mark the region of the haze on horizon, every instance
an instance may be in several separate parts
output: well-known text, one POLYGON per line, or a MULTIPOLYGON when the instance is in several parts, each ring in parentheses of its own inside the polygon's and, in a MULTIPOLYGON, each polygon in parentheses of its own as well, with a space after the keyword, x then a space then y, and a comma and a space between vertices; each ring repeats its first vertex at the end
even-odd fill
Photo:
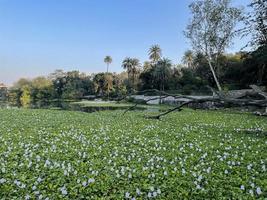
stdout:
MULTIPOLYGON (((188 6, 193 0, 185 0, 181 1, 173 0, 136 0, 132 1, 118 0, 111 1, 105 0, 93 0, 89 1, 83 0, 60 0, 56 1, 50 0, 44 1, 24 0, 26 1, 12 0, 0 0, 0 82, 10 85, 15 81, 22 77, 30 78, 42 75, 47 75, 57 69, 62 69, 65 71, 74 70, 78 70, 82 72, 91 73, 105 71, 106 67, 103 60, 106 55, 112 56, 113 62, 110 67, 111 71, 118 72, 122 71, 121 64, 122 60, 126 57, 137 57, 142 62, 148 59, 147 53, 150 46, 154 44, 159 44, 163 51, 163 56, 171 59, 173 63, 179 63, 184 52, 190 48, 189 44, 184 37, 183 32, 190 17, 188 6)), ((232 52, 239 51, 247 42, 236 38, 232 47, 227 51, 232 52)), ((245 7, 249 2, 249 0, 233 0, 233 4, 245 7)))

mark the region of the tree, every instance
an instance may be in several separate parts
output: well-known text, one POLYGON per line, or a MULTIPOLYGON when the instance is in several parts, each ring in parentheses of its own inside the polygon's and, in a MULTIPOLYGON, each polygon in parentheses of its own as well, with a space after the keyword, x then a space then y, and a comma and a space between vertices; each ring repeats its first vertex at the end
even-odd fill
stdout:
POLYGON ((105 77, 104 79, 105 73, 99 73, 94 76, 93 81, 95 88, 95 93, 100 95, 101 96, 105 95, 104 94, 105 86, 105 77))
POLYGON ((107 65, 107 74, 109 71, 109 66, 112 62, 112 57, 110 56, 106 56, 104 59, 104 61, 107 65))
POLYGON ((132 59, 130 57, 126 57, 123 61, 122 64, 122 68, 126 70, 128 75, 128 79, 130 79, 130 75, 132 68, 132 59))
POLYGON ((159 45, 152 45, 149 50, 149 58, 152 62, 152 64, 156 64, 160 59, 162 55, 162 51, 159 45))
POLYGON ((128 79, 130 83, 131 89, 134 89, 135 87, 135 81, 136 77, 140 70, 140 61, 136 58, 130 58, 128 57, 123 60, 122 67, 127 70, 128 75, 128 79))
POLYGON ((193 66, 193 61, 194 57, 193 52, 194 51, 188 50, 184 53, 184 55, 182 59, 184 64, 186 64, 188 68, 192 68, 193 66))
POLYGON ((107 92, 108 96, 108 100, 109 100, 109 96, 110 92, 113 88, 113 78, 112 74, 108 73, 107 72, 104 76, 104 85, 105 89, 107 92))
POLYGON ((163 60, 158 61, 158 62, 155 66, 154 73, 154 77, 158 80, 160 87, 160 91, 164 91, 165 89, 165 84, 170 76, 172 63, 171 62, 169 59, 165 58, 161 59, 163 60))
POLYGON ((246 22, 246 26, 244 29, 244 35, 252 35, 252 39, 249 43, 249 45, 256 47, 261 46, 263 46, 267 44, 267 1, 265 0, 252 0, 252 3, 248 6, 253 9, 251 12, 247 13, 246 22))
POLYGON ((257 79, 257 84, 262 84, 267 82, 267 68, 266 70, 267 62, 267 0, 252 0, 252 2, 249 6, 253 9, 250 13, 247 14, 247 17, 246 26, 244 30, 244 35, 250 35, 252 36, 252 40, 247 44, 257 49, 248 55, 246 61, 245 59, 245 63, 249 63, 248 67, 251 69, 252 66, 255 66, 252 68, 257 69, 256 75, 257 79))
POLYGON ((133 89, 137 88, 136 87, 136 80, 137 76, 140 72, 140 63, 139 59, 135 58, 133 58, 132 61, 132 68, 131 72, 132 76, 132 81, 133 89))
POLYGON ((22 87, 22 96, 20 97, 20 101, 22 106, 27 108, 28 107, 30 106, 31 101, 30 90, 30 86, 25 85, 25 86, 22 87))
POLYGON ((216 74, 216 70, 218 66, 218 58, 225 50, 229 46, 232 39, 236 36, 236 32, 235 28, 237 24, 241 19, 241 10, 230 5, 230 0, 199 0, 192 3, 189 7, 192 14, 192 18, 186 28, 185 35, 191 42, 193 49, 197 52, 201 52, 206 58, 216 84, 220 92, 222 89, 216 74))
POLYGON ((152 67, 151 63, 149 61, 145 61, 143 64, 143 70, 146 71, 150 70, 152 67))

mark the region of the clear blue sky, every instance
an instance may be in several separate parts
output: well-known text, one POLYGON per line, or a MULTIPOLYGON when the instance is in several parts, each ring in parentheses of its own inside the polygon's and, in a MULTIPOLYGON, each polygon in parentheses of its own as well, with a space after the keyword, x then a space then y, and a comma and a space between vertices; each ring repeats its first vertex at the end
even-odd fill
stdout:
MULTIPOLYGON (((147 56, 148 48, 153 44, 159 44, 163 51, 164 56, 169 58, 175 63, 180 62, 183 52, 191 47, 183 35, 183 32, 190 16, 188 6, 192 0, 0 0, 0 81, 10 85, 12 83, 20 77, 25 77, 29 78, 40 75, 46 75, 52 72, 56 69, 71 70, 78 70, 85 73, 105 71, 106 67, 103 60, 106 55, 111 55, 113 60, 111 71, 122 72, 121 65, 122 60, 127 56, 139 58, 142 62, 147 60, 147 56)), ((233 0, 234 5, 247 5, 250 0, 233 0)), ((228 50, 230 51, 238 51, 242 45, 242 41, 237 40, 234 48, 228 50)))

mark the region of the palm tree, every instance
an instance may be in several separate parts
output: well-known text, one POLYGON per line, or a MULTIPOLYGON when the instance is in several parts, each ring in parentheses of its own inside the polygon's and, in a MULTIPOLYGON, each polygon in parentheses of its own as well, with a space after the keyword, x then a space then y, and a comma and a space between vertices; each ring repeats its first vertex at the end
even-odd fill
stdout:
POLYGON ((113 63, 112 62, 112 57, 110 56, 106 56, 104 59, 104 61, 107 65, 107 74, 109 71, 109 64, 113 63))
POLYGON ((130 79, 130 75, 132 68, 132 59, 130 57, 126 57, 123 61, 122 64, 122 68, 126 70, 128 75, 128 79, 130 79))
POLYGON ((126 57, 123 61, 122 65, 123 69, 126 69, 128 74, 128 79, 130 83, 131 81, 131 85, 132 89, 134 89, 135 83, 135 77, 139 70, 140 64, 139 60, 136 58, 132 58, 126 57))
POLYGON ((145 61, 143 64, 143 70, 146 71, 150 70, 152 67, 151 63, 149 61, 145 61))
POLYGON ((191 50, 187 50, 184 54, 183 58, 182 59, 183 63, 186 64, 188 68, 192 68, 193 66, 194 56, 192 51, 191 50))
POLYGON ((149 58, 152 62, 152 64, 156 64, 160 59, 162 55, 162 51, 159 45, 152 45, 149 50, 149 58))
POLYGON ((132 61, 132 72, 131 70, 132 75, 132 79, 133 89, 135 89, 135 83, 136 75, 139 73, 140 69, 140 63, 139 59, 135 58, 133 58, 132 61))
POLYGON ((158 61, 158 62, 155 66, 153 75, 158 81, 160 85, 160 90, 163 91, 165 90, 165 83, 170 75, 171 71, 172 64, 170 59, 165 58, 161 59, 163 60, 158 61))

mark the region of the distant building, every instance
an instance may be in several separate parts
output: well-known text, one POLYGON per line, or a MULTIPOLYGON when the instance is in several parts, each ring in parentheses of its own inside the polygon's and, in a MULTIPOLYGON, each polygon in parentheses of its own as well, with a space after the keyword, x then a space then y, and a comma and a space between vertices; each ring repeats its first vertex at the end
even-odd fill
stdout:
POLYGON ((2 83, 0 83, 0 100, 2 100, 6 99, 7 93, 7 86, 2 83))

